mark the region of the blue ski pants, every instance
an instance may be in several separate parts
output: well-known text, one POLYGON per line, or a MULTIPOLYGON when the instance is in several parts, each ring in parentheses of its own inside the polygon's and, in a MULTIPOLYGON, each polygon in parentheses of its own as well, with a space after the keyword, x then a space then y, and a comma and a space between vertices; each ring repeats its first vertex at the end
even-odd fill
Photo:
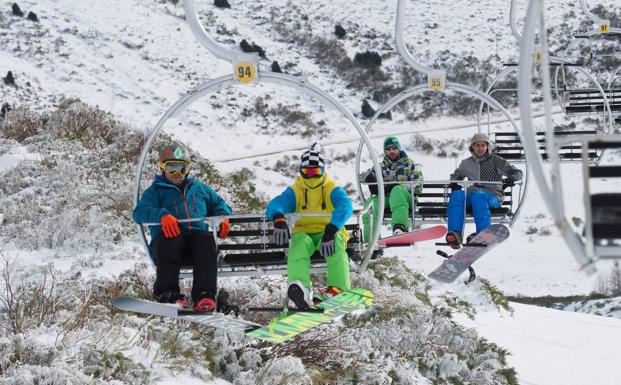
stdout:
POLYGON ((476 232, 478 233, 483 230, 491 224, 491 215, 490 208, 499 208, 501 204, 500 200, 496 194, 484 191, 478 191, 466 193, 462 190, 458 190, 451 193, 447 210, 448 220, 448 231, 462 232, 465 218, 464 201, 467 208, 472 207, 473 216, 476 226, 476 232), (464 194, 466 195, 464 200, 464 194))

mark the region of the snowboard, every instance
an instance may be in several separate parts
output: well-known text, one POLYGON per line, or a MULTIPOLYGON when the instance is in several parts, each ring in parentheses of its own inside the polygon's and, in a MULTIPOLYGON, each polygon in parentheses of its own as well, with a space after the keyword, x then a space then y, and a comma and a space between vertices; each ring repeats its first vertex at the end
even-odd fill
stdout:
POLYGON ((480 244, 474 247, 466 244, 449 259, 447 259, 437 268, 428 275, 428 277, 441 282, 448 283, 454 282, 465 270, 486 253, 508 238, 510 233, 508 228, 501 224, 492 224, 475 236, 469 243, 480 244), (485 247, 479 245, 484 243, 485 247))
POLYGON ((358 310, 367 308, 372 305, 373 293, 367 290, 361 289, 351 289, 320 303, 312 308, 323 309, 323 312, 301 312, 291 313, 291 315, 279 316, 267 325, 248 332, 245 334, 261 340, 276 343, 281 343, 287 341, 300 334, 316 327, 322 324, 330 322, 340 317, 358 310))
POLYGON ((386 237, 378 240, 378 245, 383 247, 400 246, 409 245, 423 241, 435 239, 444 236, 447 232, 447 227, 441 225, 413 231, 397 235, 386 237))
POLYGON ((176 305, 156 302, 124 296, 113 299, 113 303, 116 308, 121 310, 152 315, 176 318, 232 332, 243 333, 256 329, 262 326, 262 325, 216 312, 206 313, 199 313, 192 310, 184 309, 176 305))

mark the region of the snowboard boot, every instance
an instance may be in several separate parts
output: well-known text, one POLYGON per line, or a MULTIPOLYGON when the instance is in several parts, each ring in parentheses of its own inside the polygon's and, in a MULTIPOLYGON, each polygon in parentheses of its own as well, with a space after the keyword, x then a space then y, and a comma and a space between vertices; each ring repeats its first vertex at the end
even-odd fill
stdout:
POLYGON ((205 313, 212 312, 216 310, 216 302, 212 295, 208 293, 203 293, 197 297, 194 301, 194 311, 196 312, 205 313))
POLYGON ((449 231, 446 235, 445 239, 451 248, 455 249, 459 249, 461 246, 461 233, 459 232, 453 231, 449 231))
POLYGON ((407 229, 405 225, 401 224, 396 224, 393 228, 393 235, 398 235, 403 234, 407 232, 407 229))
POLYGON ((310 291, 299 281, 297 280, 290 283, 289 284, 287 292, 288 297, 295 305, 299 310, 304 310, 312 306, 312 302, 310 299, 310 291))
POLYGON ((466 240, 466 244, 470 243, 472 240, 473 239, 476 237, 477 233, 475 232, 467 236, 466 240))
POLYGON ((182 309, 188 305, 186 296, 178 292, 172 291, 166 291, 156 296, 156 301, 162 303, 166 303, 175 304, 182 309))
POLYGON ((328 286, 327 288, 323 288, 316 290, 313 294, 313 303, 316 305, 343 292, 344 291, 334 286, 328 286))

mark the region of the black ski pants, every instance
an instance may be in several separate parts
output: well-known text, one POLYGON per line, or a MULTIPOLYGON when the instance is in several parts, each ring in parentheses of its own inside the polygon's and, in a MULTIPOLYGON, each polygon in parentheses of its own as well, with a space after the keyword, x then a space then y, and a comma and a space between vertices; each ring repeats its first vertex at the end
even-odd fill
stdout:
POLYGON ((156 270, 156 279, 154 287, 154 294, 156 298, 161 294, 167 292, 180 293, 179 276, 181 266, 193 266, 193 283, 191 295, 193 301, 204 293, 215 299, 217 291, 217 249, 211 232, 183 232, 178 237, 166 238, 162 232, 151 242, 151 250, 155 258, 156 270))

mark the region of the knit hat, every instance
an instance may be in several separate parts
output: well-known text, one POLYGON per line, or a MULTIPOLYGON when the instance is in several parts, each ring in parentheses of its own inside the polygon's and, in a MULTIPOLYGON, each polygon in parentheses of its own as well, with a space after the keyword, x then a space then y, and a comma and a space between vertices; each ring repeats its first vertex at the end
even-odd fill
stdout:
POLYGON ((472 138, 470 144, 469 149, 472 153, 473 151, 473 147, 475 143, 480 141, 484 141, 487 143, 488 147, 488 153, 491 152, 493 148, 493 144, 490 140, 487 134, 483 133, 475 133, 472 138))
POLYGON ((488 136, 484 133, 475 133, 472 138, 471 141, 470 146, 474 145, 474 143, 479 141, 483 141, 487 142, 488 146, 491 144, 491 143, 488 136))
POLYGON ((384 138, 383 145, 384 149, 388 146, 390 145, 395 146, 400 152, 401 150, 401 146, 399 141, 396 136, 392 136, 392 135, 384 138))
POLYGON ((300 168, 313 167, 317 167, 324 168, 324 160, 320 153, 321 149, 321 145, 318 143, 313 143, 303 154, 301 157, 301 161, 300 168))

